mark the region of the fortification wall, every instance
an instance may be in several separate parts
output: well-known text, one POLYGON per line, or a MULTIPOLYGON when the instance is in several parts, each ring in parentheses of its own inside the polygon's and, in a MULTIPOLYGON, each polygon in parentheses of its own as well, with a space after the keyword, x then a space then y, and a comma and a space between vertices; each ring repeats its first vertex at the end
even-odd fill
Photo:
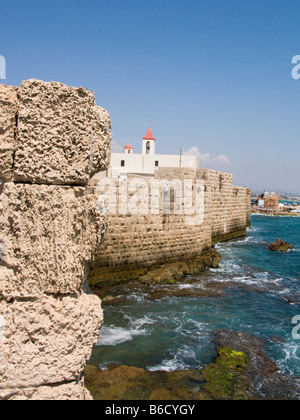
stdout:
POLYGON ((197 171, 197 178, 203 178, 205 183, 205 209, 206 219, 211 226, 212 244, 245 235, 246 229, 251 223, 251 192, 248 188, 234 186, 232 174, 209 170, 200 170, 197 171))
POLYGON ((0 349, 0 399, 16 400, 21 399, 91 399, 84 386, 83 373, 86 362, 90 357, 93 345, 97 342, 103 317, 100 300, 87 292, 87 269, 93 253, 101 243, 107 226, 107 219, 96 212, 97 197, 88 194, 87 183, 96 171, 107 168, 110 157, 110 119, 107 112, 96 106, 93 93, 87 91, 83 88, 71 88, 59 83, 46 83, 34 80, 22 82, 21 88, 0 86, 0 349))
MULTIPOLYGON (((91 285, 100 285, 109 280, 116 282, 137 277, 146 268, 161 264, 174 262, 198 256, 206 249, 218 242, 246 235, 246 229, 250 222, 250 206, 251 194, 249 189, 234 186, 232 175, 211 170, 197 169, 189 169, 159 168, 155 174, 155 180, 160 180, 161 184, 160 192, 155 191, 156 197, 159 195, 160 204, 156 207, 152 205, 154 192, 149 179, 143 178, 148 185, 145 191, 146 214, 133 214, 129 212, 125 214, 109 214, 109 220, 108 229, 103 246, 96 254, 89 280, 91 285), (184 198, 184 193, 180 200, 171 205, 170 214, 164 215, 162 210, 163 206, 163 187, 167 181, 173 186, 174 180, 180 181, 183 188, 185 180, 191 182, 194 193, 202 182, 204 195, 203 203, 204 207, 203 220, 190 224, 189 217, 185 213, 189 206, 194 204, 184 198), (182 214, 175 214, 174 206, 182 207, 182 214), (159 210, 157 214, 152 214, 154 209, 159 210)), ((117 192, 116 203, 120 202, 120 189, 125 187, 118 187, 117 192)), ((128 175, 128 183, 137 176, 128 175)))

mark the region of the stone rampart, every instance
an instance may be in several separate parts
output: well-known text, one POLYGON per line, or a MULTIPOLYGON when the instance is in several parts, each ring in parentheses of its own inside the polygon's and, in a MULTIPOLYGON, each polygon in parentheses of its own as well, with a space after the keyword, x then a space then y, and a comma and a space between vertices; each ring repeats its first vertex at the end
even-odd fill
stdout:
MULTIPOLYGON (((109 214, 109 225, 103 246, 96 254, 89 280, 91 286, 101 286, 106 281, 120 282, 132 278, 144 273, 144 269, 162 264, 175 262, 199 256, 203 251, 219 242, 246 235, 246 228, 250 226, 251 208, 251 191, 245 188, 233 186, 233 175, 212 170, 184 168, 180 169, 168 168, 159 168, 155 174, 155 181, 160 180, 160 191, 155 191, 156 196, 159 196, 159 205, 153 207, 153 197, 154 193, 150 178, 128 175, 127 180, 129 186, 132 179, 143 179, 146 184, 145 191, 144 214, 128 212, 121 214, 117 210, 116 214, 109 214), (191 183, 193 192, 203 187, 203 218, 191 223, 189 215, 193 216, 188 207, 195 204, 195 197, 193 203, 185 199, 184 194, 172 204, 172 197, 169 214, 163 214, 163 186, 169 182, 170 189, 176 191, 176 181, 184 188, 184 182, 191 183)), ((125 188, 120 184, 117 188, 116 203, 120 202, 120 190, 125 188)), ((130 201, 130 190, 128 196, 130 201)))

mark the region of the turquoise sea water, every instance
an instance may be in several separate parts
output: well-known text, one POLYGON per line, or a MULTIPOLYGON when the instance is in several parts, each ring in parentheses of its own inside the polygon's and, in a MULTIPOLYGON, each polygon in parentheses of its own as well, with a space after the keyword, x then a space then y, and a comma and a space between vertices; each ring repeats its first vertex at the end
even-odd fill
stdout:
MULTIPOLYGON (((213 331, 220 328, 251 333, 266 339, 266 346, 268 353, 277 363, 281 372, 300 376, 300 342, 292 338, 292 318, 300 313, 300 304, 290 305, 283 296, 300 293, 300 218, 252 216, 252 226, 246 238, 217 245, 216 249, 222 254, 223 258, 220 269, 211 269, 199 277, 199 283, 189 284, 188 280, 173 286, 175 288, 199 288, 204 280, 231 283, 223 298, 201 297, 165 297, 159 300, 151 300, 144 288, 131 290, 119 304, 105 307, 105 324, 102 330, 100 340, 93 353, 91 363, 104 368, 111 364, 123 364, 145 368, 149 370, 171 370, 201 368, 213 361, 216 353, 212 339, 213 331), (286 240, 294 245, 296 249, 285 254, 271 253, 267 246, 277 238, 286 240)), ((124 289, 120 294, 124 296, 124 289)))
POLYGON ((290 204, 295 204, 300 205, 300 202, 296 201, 284 200, 280 200, 281 203, 290 204))

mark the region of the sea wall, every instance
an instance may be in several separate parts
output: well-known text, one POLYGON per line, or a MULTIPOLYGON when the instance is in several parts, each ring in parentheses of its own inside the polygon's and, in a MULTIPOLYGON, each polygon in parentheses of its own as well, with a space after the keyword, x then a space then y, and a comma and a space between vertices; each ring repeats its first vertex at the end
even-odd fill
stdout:
POLYGON ((102 242, 107 226, 107 218, 96 211, 97 197, 88 193, 87 183, 95 173, 107 169, 110 158, 111 125, 108 113, 95 105, 94 94, 83 88, 72 88, 59 83, 47 83, 35 80, 22 82, 21 88, 0 85, 0 399, 16 400, 21 399, 77 399, 82 400, 91 398, 84 386, 83 371, 98 338, 103 319, 100 299, 91 294, 87 286, 87 268, 94 252, 102 242))
MULTIPOLYGON (((159 168, 155 174, 155 181, 160 181, 160 191, 153 192, 149 178, 145 177, 140 177, 149 186, 145 188, 145 201, 148 211, 143 214, 134 214, 129 211, 125 214, 110 214, 108 230, 102 247, 96 254, 89 277, 90 286, 102 286, 109 281, 117 283, 126 280, 137 278, 145 273, 145 269, 167 263, 171 263, 200 256, 203 251, 219 242, 231 239, 245 235, 251 219, 251 192, 248 188, 234 186, 231 174, 211 170, 199 169, 191 169, 159 168), (192 212, 188 207, 194 205, 196 214, 195 200, 186 200, 183 192, 182 198, 173 202, 171 197, 170 214, 164 214, 163 205, 163 188, 166 182, 170 183, 171 192, 177 181, 184 188, 185 182, 190 183, 194 194, 198 188, 203 189, 203 215, 195 219, 192 212), (156 208, 153 204, 153 197, 155 203, 159 202, 156 208)), ((117 203, 124 199, 124 186, 118 185, 116 199, 117 203)), ((99 196, 101 189, 96 187, 97 179, 93 179, 90 184, 99 196)), ((129 174, 126 182, 140 178, 129 174)), ((131 198, 129 188, 128 201, 131 198)))
POLYGON ((217 243, 242 236, 246 234, 246 228, 251 226, 251 190, 244 187, 233 186, 233 175, 228 173, 221 172, 210 170, 201 169, 197 171, 197 178, 203 178, 205 185, 205 216, 207 221, 211 227, 211 236, 213 246, 217 243))

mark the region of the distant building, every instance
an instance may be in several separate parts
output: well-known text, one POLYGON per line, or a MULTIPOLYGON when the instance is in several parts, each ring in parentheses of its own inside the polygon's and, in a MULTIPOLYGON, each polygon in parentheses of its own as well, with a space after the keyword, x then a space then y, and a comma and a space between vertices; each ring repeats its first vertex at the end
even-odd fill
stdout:
POLYGON ((197 156, 189 156, 181 154, 179 155, 160 155, 156 154, 156 140, 154 137, 150 126, 145 136, 142 140, 142 154, 135 154, 132 146, 128 143, 124 148, 124 153, 112 153, 111 160, 111 164, 108 173, 108 177, 114 178, 118 178, 122 176, 126 177, 128 173, 140 175, 154 177, 155 172, 159 167, 184 168, 198 168, 199 164, 197 156))
POLYGON ((256 199, 252 200, 252 205, 254 209, 262 212, 271 213, 277 213, 279 212, 280 204, 280 197, 278 194, 265 192, 264 194, 258 195, 256 199))

